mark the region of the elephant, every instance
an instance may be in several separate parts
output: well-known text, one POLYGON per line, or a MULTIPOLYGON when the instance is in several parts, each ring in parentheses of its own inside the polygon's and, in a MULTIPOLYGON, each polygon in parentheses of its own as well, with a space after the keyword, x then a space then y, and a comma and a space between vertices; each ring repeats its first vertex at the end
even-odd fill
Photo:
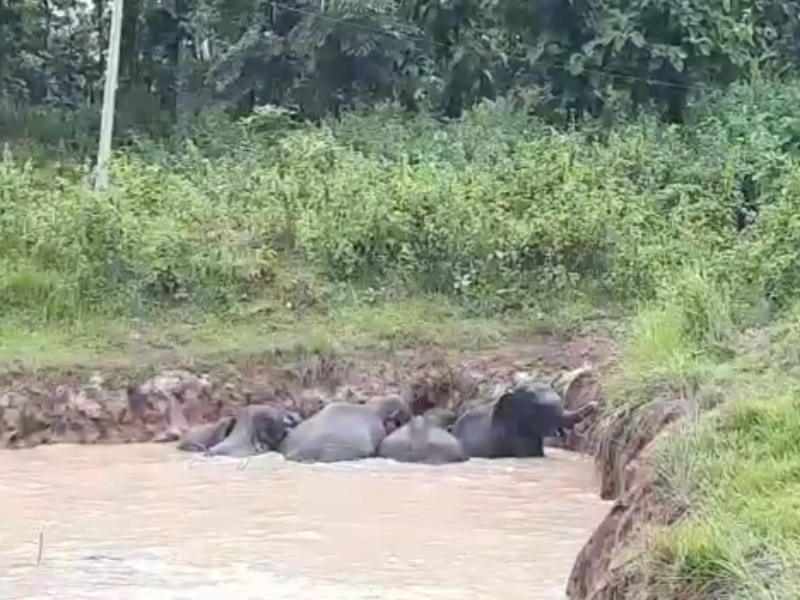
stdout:
POLYGON ((560 435, 580 422, 597 408, 597 402, 591 402, 574 411, 566 410, 558 393, 548 385, 536 382, 513 388, 505 393, 492 404, 471 409, 460 416, 453 427, 452 432, 459 440, 467 456, 492 458, 507 457, 544 457, 544 437, 560 435))
POLYGON ((240 410, 235 418, 233 426, 228 435, 208 449, 208 454, 226 456, 241 457, 264 453, 273 450, 277 450, 287 434, 301 423, 301 418, 297 413, 280 406, 268 404, 247 406, 240 410))
POLYGON ((368 400, 365 404, 355 404, 344 402, 333 402, 292 430, 283 442, 280 450, 288 460, 299 462, 328 462, 349 461, 376 456, 380 444, 385 437, 406 423, 411 417, 410 409, 405 401, 399 396, 391 395, 368 400))
POLYGON ((426 421, 444 430, 449 431, 457 420, 456 414, 451 410, 439 407, 435 407, 425 411, 423 415, 426 421))
POLYGON ((178 441, 177 448, 182 451, 193 452, 206 452, 229 436, 235 426, 236 418, 229 416, 221 418, 215 422, 202 424, 194 427, 183 433, 178 441))
POLYGON ((468 459, 461 446, 460 441, 445 429, 455 421, 455 416, 452 412, 441 409, 432 409, 421 415, 416 415, 407 423, 383 439, 378 450, 378 456, 395 460, 399 462, 437 464, 463 462, 468 459))

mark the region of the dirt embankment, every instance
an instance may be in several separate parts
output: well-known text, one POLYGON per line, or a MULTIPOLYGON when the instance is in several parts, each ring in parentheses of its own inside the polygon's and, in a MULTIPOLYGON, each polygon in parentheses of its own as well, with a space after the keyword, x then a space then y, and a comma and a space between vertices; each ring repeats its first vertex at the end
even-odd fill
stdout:
MULTIPOLYGON (((431 347, 369 358, 310 355, 290 358, 273 355, 252 360, 248 364, 185 366, 138 375, 123 370, 96 372, 90 370, 8 373, 0 377, 0 442, 10 448, 29 447, 45 443, 121 443, 155 441, 166 438, 178 420, 182 426, 192 426, 232 414, 243 405, 270 402, 282 403, 307 417, 331 400, 361 401, 379 394, 400 393, 410 400, 415 413, 437 405, 459 410, 487 399, 496 385, 510 382, 522 372, 549 380, 561 374, 557 385, 569 389, 566 402, 574 408, 595 397, 599 388, 595 370, 565 381, 562 374, 588 364, 602 367, 612 352, 608 341, 582 337, 565 340, 547 335, 524 344, 485 352, 457 353, 431 347)), ((582 439, 580 430, 567 439, 567 448, 581 449, 582 439)))
POLYGON ((666 501, 659 492, 657 476, 652 467, 652 454, 656 443, 679 425, 690 405, 685 401, 666 393, 663 398, 627 409, 602 411, 592 430, 593 447, 597 466, 600 473, 600 494, 603 499, 615 501, 606 517, 596 529, 577 557, 567 584, 567 597, 571 600, 614 600, 627 597, 651 597, 637 595, 649 586, 635 563, 649 528, 666 525, 680 517, 681 507, 666 501))

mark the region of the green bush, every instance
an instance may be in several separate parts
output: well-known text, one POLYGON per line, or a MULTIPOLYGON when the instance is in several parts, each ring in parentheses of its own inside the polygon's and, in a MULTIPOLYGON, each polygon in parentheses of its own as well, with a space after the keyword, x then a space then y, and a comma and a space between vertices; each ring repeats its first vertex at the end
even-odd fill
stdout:
MULTIPOLYGON (((554 307, 577 300, 628 305, 651 298, 689 264, 702 263, 702 276, 748 298, 751 290, 779 305, 790 302, 800 290, 800 246, 794 217, 800 183, 800 162, 785 150, 787 135, 781 119, 759 119, 744 129, 742 119, 753 112, 723 96, 705 107, 697 121, 687 128, 663 126, 646 117, 597 136, 595 128, 560 133, 500 102, 479 106, 458 123, 441 124, 428 117, 376 111, 316 127, 299 127, 282 114, 264 114, 236 124, 209 113, 169 140, 138 139, 131 149, 116 156, 110 193, 87 191, 87 169, 36 167, 7 155, 0 166, 0 251, 3 280, 0 289, 4 310, 37 311, 59 318, 76 311, 125 310, 167 302, 225 310, 240 302, 274 294, 282 271, 301 268, 322 288, 367 288, 381 295, 439 293, 482 310, 554 307), (739 232, 736 212, 745 202, 742 182, 750 175, 758 180, 755 223, 739 232)), ((686 301, 702 288, 684 277, 686 301)), ((797 87, 786 84, 780 97, 792 103, 797 87)), ((697 325, 712 336, 722 335, 709 323, 697 325)), ((735 98, 747 96, 739 87, 729 93, 735 98)), ((770 96, 764 110, 777 110, 770 96)))

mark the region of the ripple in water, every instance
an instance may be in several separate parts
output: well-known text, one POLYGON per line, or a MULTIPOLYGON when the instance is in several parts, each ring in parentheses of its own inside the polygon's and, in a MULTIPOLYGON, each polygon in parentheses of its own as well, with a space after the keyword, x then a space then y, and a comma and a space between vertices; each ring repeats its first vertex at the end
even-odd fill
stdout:
POLYGON ((476 460, 442 467, 400 464, 381 459, 329 465, 294 464, 274 454, 243 460, 199 458, 158 444, 115 446, 54 446, 0 453, 0 597, 7 599, 203 600, 212 598, 326 600, 508 599, 560 600, 573 559, 608 508, 595 494, 590 461, 582 457, 550 448, 546 460, 476 460), (43 535, 42 562, 37 566, 40 531, 43 535))

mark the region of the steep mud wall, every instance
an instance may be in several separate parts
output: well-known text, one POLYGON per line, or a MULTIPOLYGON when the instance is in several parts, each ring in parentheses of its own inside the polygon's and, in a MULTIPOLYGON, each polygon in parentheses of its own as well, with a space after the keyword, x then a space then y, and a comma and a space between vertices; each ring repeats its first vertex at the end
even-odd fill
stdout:
MULTIPOLYGON (((383 356, 343 357, 308 355, 292 359, 276 356, 262 357, 247 364, 192 366, 142 375, 122 370, 97 372, 87 370, 4 374, 0 379, 0 442, 7 447, 29 447, 44 443, 118 443, 172 440, 175 430, 233 415, 242 405, 270 402, 281 403, 307 417, 334 400, 360 402, 372 396, 389 393, 403 393, 417 413, 434 406, 445 406, 458 411, 491 398, 496 389, 522 376, 555 381, 565 394, 568 405, 574 408, 593 398, 599 392, 595 371, 584 367, 607 362, 612 347, 608 341, 589 338, 563 339, 543 336, 526 344, 505 347, 489 351, 455 354, 439 348, 415 349, 383 356)), ((583 443, 582 432, 578 431, 564 444, 567 448, 580 449, 583 443)))
POLYGON ((616 600, 634 595, 632 591, 646 589, 647 583, 636 568, 636 559, 649 528, 666 525, 676 520, 680 515, 675 512, 675 508, 662 501, 652 465, 653 450, 658 442, 676 429, 689 409, 687 401, 665 397, 630 409, 614 412, 610 411, 599 417, 594 434, 596 460, 600 475, 600 495, 605 499, 615 500, 607 516, 596 529, 577 557, 568 580, 566 595, 571 600, 616 600))

